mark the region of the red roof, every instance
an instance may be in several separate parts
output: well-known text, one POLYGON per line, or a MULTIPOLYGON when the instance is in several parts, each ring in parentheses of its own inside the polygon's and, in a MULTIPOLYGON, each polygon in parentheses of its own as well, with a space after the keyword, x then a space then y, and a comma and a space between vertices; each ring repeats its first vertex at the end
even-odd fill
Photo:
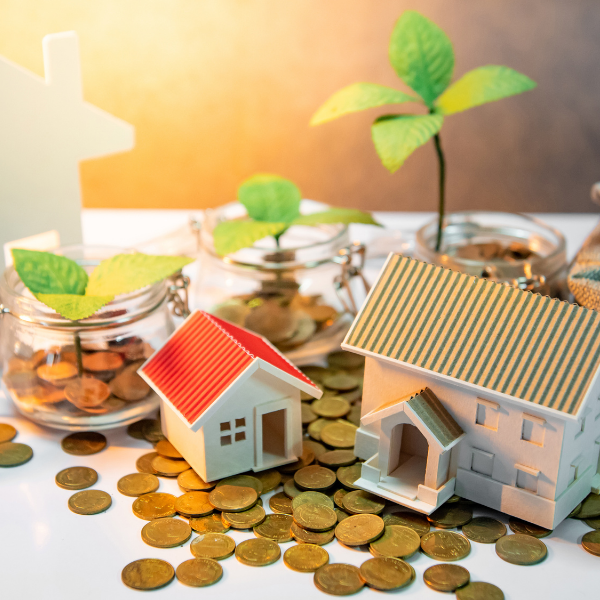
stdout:
POLYGON ((141 369, 145 377, 159 390, 190 424, 194 423, 258 357, 318 391, 318 388, 265 339, 249 331, 201 311, 197 311, 188 317, 181 327, 172 335, 162 348, 153 355, 141 369))

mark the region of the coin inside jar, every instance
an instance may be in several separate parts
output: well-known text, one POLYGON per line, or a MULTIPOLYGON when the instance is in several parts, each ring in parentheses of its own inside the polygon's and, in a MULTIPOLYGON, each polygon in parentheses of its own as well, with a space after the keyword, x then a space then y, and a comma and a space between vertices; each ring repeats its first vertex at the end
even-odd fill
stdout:
POLYGON ((37 376, 42 380, 47 382, 57 387, 64 387, 68 381, 77 376, 78 372, 77 367, 69 362, 64 361, 52 364, 44 364, 38 367, 36 371, 37 376))
POLYGON ((212 585, 220 580, 223 574, 223 569, 219 563, 209 558, 194 558, 185 561, 178 566, 176 570, 177 579, 184 584, 193 587, 204 587, 212 585))
POLYGON ((424 553, 431 558, 442 561, 452 561, 459 560, 466 557, 470 551, 470 543, 467 538, 459 534, 448 531, 431 531, 422 536, 421 541, 421 548, 424 553))
POLYGON ((65 387, 65 396, 68 401, 80 408, 94 408, 99 406, 109 398, 111 392, 109 386, 98 379, 91 377, 84 377, 75 379, 65 387))
POLYGON ((209 499, 210 503, 217 509, 226 512, 238 512, 246 510, 254 505, 258 499, 258 495, 255 489, 248 487, 229 485, 217 486, 211 493, 210 491, 209 499))
POLYGON ((278 560, 281 555, 281 551, 277 543, 267 538, 254 538, 242 542, 236 547, 235 552, 236 558, 242 563, 249 566, 266 566, 272 564, 278 560))
POLYGON ((216 560, 222 560, 230 556, 234 553, 236 546, 235 541, 229 536, 219 533, 205 533, 199 535, 193 539, 190 545, 190 550, 195 557, 202 558, 210 558, 216 560))
POLYGON ((64 451, 69 454, 82 456, 96 454, 105 448, 107 443, 106 437, 101 433, 86 431, 88 432, 77 432, 69 435, 62 439, 61 446, 64 451))
POLYGON ((144 542, 149 545, 158 548, 172 548, 184 544, 191 536, 192 531, 190 525, 183 520, 171 518, 161 518, 148 522, 142 529, 141 536, 144 542))
POLYGON ((254 534, 258 537, 270 539, 279 543, 283 543, 292 540, 291 527, 293 523, 293 519, 290 515, 284 514, 268 514, 261 523, 253 528, 254 534))
POLYGON ((7 442, 0 443, 0 467, 13 467, 22 465, 29 461, 33 455, 33 451, 31 447, 23 443, 7 442))
POLYGON ((519 565, 531 565, 536 564, 544 560, 547 554, 547 549, 544 543, 539 539, 529 535, 521 534, 502 536, 496 543, 496 552, 499 557, 509 563, 519 565))
POLYGON ((63 489, 72 490, 81 490, 90 487, 96 483, 98 479, 98 475, 95 470, 87 467, 70 467, 59 472, 56 476, 55 480, 57 485, 63 489))
POLYGON ((356 546, 368 544, 374 541, 382 535, 385 526, 383 521, 380 516, 367 514, 368 515, 354 515, 347 518, 338 524, 335 530, 335 537, 342 543, 348 546, 356 546))
POLYGON ((76 493, 69 498, 68 505, 69 509, 73 512, 82 515, 94 515, 105 511, 111 506, 112 502, 110 495, 100 490, 85 490, 76 493))
POLYGON ((359 569, 353 565, 341 563, 331 563, 323 566, 316 571, 314 577, 314 585, 321 591, 331 595, 348 595, 356 593, 363 587, 365 582, 360 573, 359 569))
POLYGON ((129 564, 123 569, 121 577, 124 584, 134 589, 141 590, 152 590, 160 588, 168 584, 173 580, 175 573, 174 569, 168 562, 157 559, 139 559, 129 564))
POLYGON ((86 371, 99 372, 116 371, 122 366, 124 361, 122 356, 118 353, 106 351, 102 351, 89 354, 84 354, 82 359, 83 367, 86 371))
POLYGON ((287 549, 283 557, 284 564, 295 571, 304 572, 313 572, 329 562, 329 556, 326 550, 317 545, 307 544, 300 544, 287 549))
POLYGON ((504 536, 507 532, 506 526, 501 522, 495 519, 487 517, 475 517, 467 524, 462 527, 462 533, 470 540, 481 543, 495 543, 499 538, 504 536))
POLYGON ((423 575, 423 579, 427 586, 437 591, 444 592, 453 592, 469 583, 470 577, 469 571, 463 567, 457 565, 443 564, 437 564, 426 569, 423 575))
POLYGON ((205 516, 212 513, 214 509, 213 505, 209 502, 209 495, 207 492, 197 491, 192 492, 188 492, 177 498, 175 505, 175 510, 179 513, 188 517, 198 517, 205 516))
POLYGON ((456 590, 456 594, 457 600, 504 600, 505 597, 501 589, 492 584, 484 582, 471 582, 463 587, 456 590))
POLYGON ((133 502, 132 509, 135 515, 142 519, 151 521, 152 520, 165 517, 171 517, 175 515, 176 511, 175 507, 176 497, 167 493, 149 493, 139 497, 133 502))
POLYGON ((382 536, 370 544, 370 551, 374 556, 379 557, 407 558, 413 555, 420 547, 420 538, 416 531, 410 528, 399 525, 386 525, 382 536))
POLYGON ((360 568, 360 575, 366 582, 369 587, 382 591, 388 591, 405 587, 411 583, 415 577, 415 573, 413 567, 402 560, 389 557, 373 558, 364 562, 360 568))
POLYGON ((132 402, 140 400, 146 397, 150 392, 150 387, 136 372, 138 365, 133 365, 126 368, 114 378, 110 382, 109 387, 112 394, 121 399, 128 402, 132 402))

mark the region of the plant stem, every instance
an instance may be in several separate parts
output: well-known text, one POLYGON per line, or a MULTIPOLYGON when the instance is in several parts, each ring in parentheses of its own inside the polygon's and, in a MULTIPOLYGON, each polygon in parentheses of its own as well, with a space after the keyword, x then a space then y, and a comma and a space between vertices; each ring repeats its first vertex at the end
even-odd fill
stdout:
POLYGON ((438 219, 438 226, 435 250, 439 253, 441 251, 443 231, 443 225, 445 210, 445 159, 441 144, 440 134, 436 134, 434 137, 434 142, 438 159, 439 167, 439 196, 438 219))
POLYGON ((75 349, 77 364, 78 372, 78 376, 81 378, 83 375, 82 352, 81 342, 80 337, 78 331, 75 334, 75 349))

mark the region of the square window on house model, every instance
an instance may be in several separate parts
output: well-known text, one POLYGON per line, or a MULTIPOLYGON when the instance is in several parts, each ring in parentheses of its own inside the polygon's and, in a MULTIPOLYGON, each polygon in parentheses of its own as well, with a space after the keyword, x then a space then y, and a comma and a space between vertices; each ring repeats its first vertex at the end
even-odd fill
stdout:
POLYGON ((231 445, 232 441, 231 435, 224 435, 226 436, 221 436, 220 440, 221 446, 231 445))
POLYGON ((236 418, 235 421, 235 427, 238 428, 245 427, 246 425, 245 418, 236 418))
POLYGON ((532 493, 537 494, 539 474, 538 470, 520 465, 515 465, 517 470, 516 483, 516 487, 532 493))
POLYGON ((472 451, 472 459, 471 468, 474 472, 491 477, 493 472, 493 468, 494 454, 479 449, 473 448, 472 451))
POLYGON ((546 420, 532 415, 524 414, 523 418, 521 435, 521 439, 539 446, 543 446, 546 420))
POLYGON ((497 403, 479 398, 477 398, 476 419, 476 423, 491 430, 497 431, 499 419, 499 406, 497 403))
POLYGON ((231 430, 231 426, 230 422, 223 422, 221 423, 220 424, 220 430, 221 432, 225 431, 229 431, 231 430))
POLYGON ((236 432, 235 435, 235 440, 236 442, 243 441, 246 439, 246 436, 244 431, 240 431, 242 432, 236 432))

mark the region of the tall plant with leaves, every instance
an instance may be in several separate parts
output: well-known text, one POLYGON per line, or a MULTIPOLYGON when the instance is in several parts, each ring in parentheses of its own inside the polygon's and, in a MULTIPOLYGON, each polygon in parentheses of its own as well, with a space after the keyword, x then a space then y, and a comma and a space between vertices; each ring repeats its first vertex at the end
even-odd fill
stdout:
POLYGON ((451 84, 454 69, 455 57, 452 44, 447 36, 436 24, 416 11, 405 11, 395 25, 389 47, 389 59, 398 76, 417 96, 385 86, 372 83, 357 83, 339 90, 320 107, 311 120, 311 126, 324 123, 347 114, 390 104, 420 103, 427 110, 427 114, 389 114, 375 119, 371 129, 375 148, 384 166, 391 172, 395 172, 416 149, 433 139, 439 166, 439 209, 436 251, 441 251, 445 201, 446 163, 440 137, 440 131, 446 117, 474 107, 531 90, 537 85, 528 77, 505 66, 488 65, 473 69, 451 84))

